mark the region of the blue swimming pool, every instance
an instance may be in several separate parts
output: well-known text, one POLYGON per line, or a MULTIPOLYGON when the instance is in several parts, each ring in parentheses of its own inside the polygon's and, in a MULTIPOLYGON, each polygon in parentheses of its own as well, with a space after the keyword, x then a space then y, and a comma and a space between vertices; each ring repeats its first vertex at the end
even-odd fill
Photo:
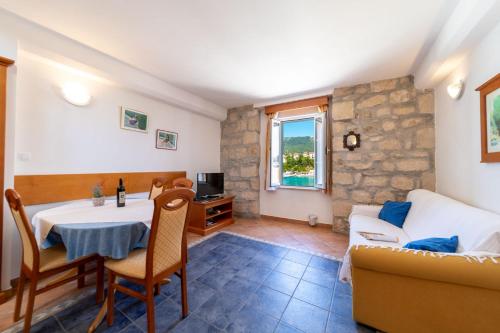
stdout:
POLYGON ((283 186, 295 186, 310 187, 314 187, 314 176, 312 175, 306 175, 304 176, 284 176, 283 179, 283 186))

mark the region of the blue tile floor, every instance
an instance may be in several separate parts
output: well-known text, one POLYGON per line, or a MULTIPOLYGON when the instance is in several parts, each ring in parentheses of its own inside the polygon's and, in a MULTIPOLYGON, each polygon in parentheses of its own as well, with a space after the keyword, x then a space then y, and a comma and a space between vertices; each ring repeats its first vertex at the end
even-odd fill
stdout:
MULTIPOLYGON (((274 245, 224 233, 220 233, 189 249, 188 278, 188 294, 190 315, 181 321, 180 280, 174 276, 171 283, 162 287, 161 294, 155 297, 156 332, 183 332, 190 333, 213 332, 255 332, 259 333, 274 332, 323 332, 327 333, 374 332, 371 328, 356 324, 352 319, 351 290, 349 286, 338 281, 339 262, 274 245)), ((94 303, 94 296, 90 295, 82 301, 32 326, 32 332, 85 332, 100 308, 94 303)), ((98 328, 97 332, 121 332, 125 333, 146 332, 145 303, 118 292, 116 296, 116 318, 113 326, 108 328, 104 321, 98 328)), ((129 287, 139 290, 141 288, 127 283, 129 287)))

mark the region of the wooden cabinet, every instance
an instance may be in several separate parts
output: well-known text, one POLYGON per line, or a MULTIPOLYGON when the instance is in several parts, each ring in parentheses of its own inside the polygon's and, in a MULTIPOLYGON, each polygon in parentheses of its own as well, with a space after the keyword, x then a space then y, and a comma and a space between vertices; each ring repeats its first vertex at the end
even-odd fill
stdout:
POLYGON ((222 198, 203 201, 195 201, 192 206, 188 230, 191 232, 202 235, 206 235, 216 231, 230 224, 234 223, 233 214, 233 204, 234 196, 227 196, 222 198))

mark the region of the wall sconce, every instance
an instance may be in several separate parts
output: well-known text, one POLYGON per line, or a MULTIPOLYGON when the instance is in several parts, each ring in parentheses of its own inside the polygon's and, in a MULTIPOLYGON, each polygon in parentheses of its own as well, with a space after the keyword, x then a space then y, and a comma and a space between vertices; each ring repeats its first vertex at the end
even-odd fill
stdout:
POLYGON ((460 98, 462 94, 464 85, 464 82, 461 80, 457 81, 459 82, 455 82, 449 85, 448 84, 447 90, 448 94, 451 98, 456 100, 460 98))
POLYGON ((351 131, 349 133, 343 136, 343 147, 349 150, 349 151, 353 151, 355 148, 359 148, 361 143, 360 136, 360 134, 356 134, 355 132, 351 131))
POLYGON ((89 91, 86 87, 79 83, 75 82, 67 82, 62 86, 61 91, 63 96, 66 101, 74 105, 79 106, 85 106, 89 104, 91 100, 91 96, 89 91))

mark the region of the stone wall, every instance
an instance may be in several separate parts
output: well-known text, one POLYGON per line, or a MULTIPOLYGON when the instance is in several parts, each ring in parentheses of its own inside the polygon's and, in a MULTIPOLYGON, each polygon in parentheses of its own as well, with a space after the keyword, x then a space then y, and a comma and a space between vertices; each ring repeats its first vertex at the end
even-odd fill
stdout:
POLYGON ((225 173, 225 189, 227 194, 236 195, 234 206, 234 211, 235 215, 245 217, 256 217, 260 214, 259 201, 259 189, 260 179, 259 175, 260 157, 260 116, 259 111, 254 109, 253 105, 250 105, 241 107, 229 109, 227 119, 221 123, 221 171, 225 173))
POLYGON ((412 76, 379 81, 348 87, 335 89, 333 93, 332 117, 333 151, 333 184, 332 193, 334 222, 333 231, 348 233, 348 223, 347 219, 353 204, 381 204, 387 200, 404 200, 409 190, 420 188, 434 190, 435 184, 434 161, 435 144, 434 135, 434 98, 432 90, 415 90, 412 76), (351 152, 343 148, 343 135, 351 130, 361 134, 361 147, 351 152))

